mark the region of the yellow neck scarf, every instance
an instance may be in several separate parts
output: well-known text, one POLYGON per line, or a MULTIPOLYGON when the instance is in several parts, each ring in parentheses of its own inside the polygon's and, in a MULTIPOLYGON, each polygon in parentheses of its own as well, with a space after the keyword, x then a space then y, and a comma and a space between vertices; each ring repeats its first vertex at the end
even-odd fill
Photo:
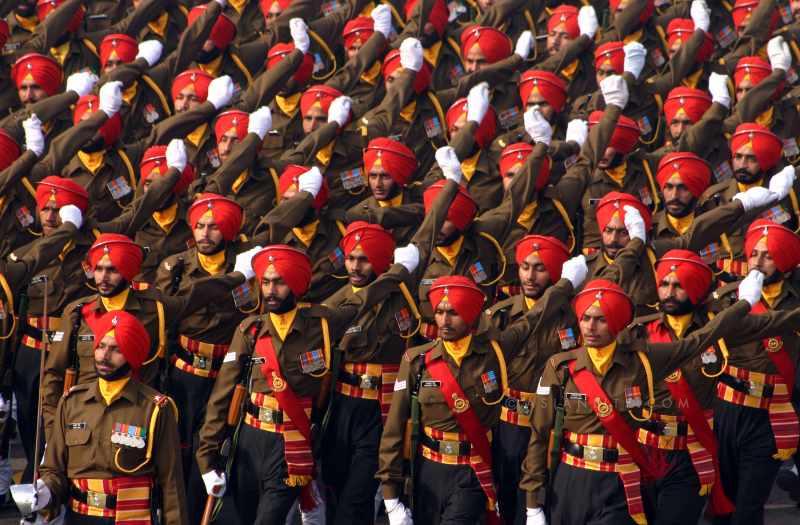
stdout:
POLYGON ((361 75, 360 79, 367 84, 373 86, 377 84, 377 80, 381 72, 382 66, 382 62, 376 61, 370 68, 361 75))
POLYGON ((686 216, 681 218, 675 217, 667 213, 666 216, 668 222, 673 229, 677 232, 682 235, 686 233, 693 223, 694 218, 694 214, 690 214, 686 216))
POLYGON ((15 14, 14 16, 20 27, 29 32, 34 32, 39 23, 38 16, 34 15, 30 17, 23 17, 19 15, 15 14))
POLYGON ((454 242, 447 246, 437 246, 436 248, 439 253, 446 259, 448 263, 451 267, 455 267, 456 261, 461 249, 464 240, 463 235, 458 237, 454 242))
POLYGON ((416 107, 416 101, 412 101, 404 107, 402 109, 400 113, 400 118, 409 123, 413 121, 415 115, 416 107))
POLYGON ((152 216, 161 229, 166 232, 170 231, 176 220, 177 216, 177 202, 164 209, 155 211, 152 216))
POLYGON ((536 301, 536 299, 528 298, 527 296, 523 296, 525 305, 528 311, 535 307, 536 301))
POLYGON ((603 250, 602 255, 606 263, 610 265, 614 263, 614 261, 615 260, 611 259, 603 250))
POLYGON ((333 149, 335 145, 335 140, 329 143, 318 151, 316 155, 316 159, 325 167, 329 165, 332 158, 333 149))
POLYGON ((210 62, 206 64, 199 63, 197 64, 200 69, 213 77, 218 77, 221 70, 223 56, 221 55, 210 62))
POLYGON ((699 68, 695 73, 691 73, 682 80, 682 85, 692 88, 696 88, 697 85, 704 72, 704 68, 699 68))
POLYGON ((480 149, 476 154, 468 158, 461 162, 462 173, 465 179, 469 182, 474 175, 481 152, 480 149))
POLYGON ((105 152, 101 151, 92 153, 87 153, 79 150, 77 155, 80 161, 86 169, 90 171, 94 176, 103 165, 105 152))
POLYGON ((472 338, 472 334, 455 341, 443 341, 443 345, 446 351, 455 362, 457 366, 460 366, 463 359, 469 350, 472 338))
POLYGON ((68 41, 63 44, 55 47, 50 48, 50 54, 59 64, 63 66, 67 56, 70 51, 70 41, 68 41))
POLYGON ((643 33, 643 29, 639 29, 639 30, 626 36, 623 40, 625 44, 633 42, 637 42, 641 40, 643 33))
POLYGON ((108 406, 120 396, 123 389, 128 383, 130 379, 130 375, 110 382, 102 378, 98 378, 98 382, 99 390, 107 406, 108 406))
POLYGON ((275 328, 280 339, 284 341, 292 325, 297 313, 297 307, 283 314, 271 313, 269 314, 271 322, 275 328))
POLYGON ((107 311, 119 311, 123 309, 126 302, 129 294, 130 288, 126 288, 121 292, 115 296, 107 297, 101 297, 101 301, 103 305, 107 311))
POLYGON ((302 93, 295 93, 287 97, 276 95, 275 101, 279 109, 288 117, 293 117, 296 113, 299 107, 299 104, 302 93))
POLYGON ((429 48, 423 49, 423 55, 425 60, 434 68, 437 64, 442 45, 442 41, 438 41, 429 48))
POLYGON ((225 272, 226 259, 224 249, 214 254, 206 255, 197 252, 198 261, 202 268, 212 276, 219 275, 225 272))
POLYGON ((148 23, 148 28, 154 33, 161 37, 164 37, 166 33, 166 29, 168 22, 168 14, 165 10, 157 19, 148 23))
POLYGON ((538 207, 538 201, 534 201, 526 205, 522 211, 517 219, 517 223, 522 226, 529 231, 533 225, 538 207))
POLYGON ((738 182, 737 183, 737 187, 740 193, 746 191, 751 188, 754 187, 762 186, 762 179, 758 179, 758 180, 751 184, 745 184, 738 182))
POLYGON ((123 101, 129 105, 132 105, 132 102, 137 93, 138 82, 134 81, 128 88, 123 91, 122 95, 123 101))
POLYGON ((690 325, 692 320, 692 315, 692 313, 681 315, 680 316, 666 315, 666 320, 669 325, 672 329, 676 336, 679 338, 683 337, 683 336, 690 325))
POLYGON ((403 200, 403 194, 399 193, 398 195, 390 199, 386 200, 377 200, 379 207, 390 207, 388 208, 396 207, 401 205, 403 200))
POLYGON ((622 187, 623 185, 627 169, 627 164, 628 163, 624 162, 620 165, 615 168, 606 169, 605 172, 618 186, 622 187))
POLYGON ((199 147, 201 141, 207 130, 209 125, 208 123, 204 123, 196 128, 190 133, 186 137, 188 141, 196 147, 199 147))
POLYGON ((577 72, 580 63, 578 58, 571 63, 566 66, 558 72, 563 76, 569 81, 573 79, 577 72))
POLYGON ((237 13, 241 14, 243 11, 248 2, 248 0, 229 0, 229 5, 230 5, 235 9, 237 13))
POLYGON ((769 108, 756 117, 755 122, 765 127, 770 128, 773 122, 774 110, 774 106, 770 106, 769 108))
POLYGON ((292 228, 292 230, 295 235, 306 247, 310 247, 317 232, 319 221, 320 220, 316 220, 305 226, 292 228))
POLYGON ((604 375, 608 370, 612 362, 615 350, 617 345, 616 341, 613 341, 612 343, 602 348, 586 347, 588 355, 595 369, 599 374, 604 375))
POLYGON ((237 178, 233 183, 231 189, 234 194, 237 194, 241 188, 247 180, 249 176, 249 170, 243 170, 237 178))
POLYGON ((770 307, 774 307, 774 304, 780 294, 781 294, 782 290, 783 281, 781 281, 767 285, 764 285, 762 289, 762 295, 770 307))
POLYGON ((67 254, 74 248, 75 244, 75 243, 74 239, 71 239, 64 247, 61 252, 59 256, 59 259, 63 261, 67 254))

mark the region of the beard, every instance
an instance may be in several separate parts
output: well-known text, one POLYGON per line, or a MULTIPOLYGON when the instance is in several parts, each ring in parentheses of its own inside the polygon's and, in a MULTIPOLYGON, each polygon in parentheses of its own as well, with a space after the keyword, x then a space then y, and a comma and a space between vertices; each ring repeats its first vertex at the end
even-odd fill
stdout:
POLYGON ((439 36, 435 31, 431 33, 423 35, 420 40, 421 44, 424 49, 428 49, 440 40, 439 36))
POLYGON ((221 55, 221 50, 215 47, 208 51, 201 50, 196 53, 196 61, 199 63, 206 64, 217 58, 221 55))
POLYGON ((454 242, 461 236, 461 232, 458 230, 454 230, 452 233, 443 238, 436 240, 435 245, 440 247, 443 246, 449 246, 454 242))
POLYGON ((674 315, 676 316, 685 315, 693 312, 695 307, 693 303, 688 299, 684 301, 679 301, 674 298, 669 298, 663 301, 660 301, 660 310, 669 315, 674 315))
POLYGON ((783 273, 777 270, 770 276, 764 278, 763 282, 763 286, 775 284, 783 280, 783 273))
MULTIPOLYGON (((282 314, 291 311, 296 305, 296 299, 293 293, 290 293, 287 297, 282 300, 278 306, 272 307, 268 305, 266 306, 266 310, 271 313, 282 314)), ((265 297, 265 303, 269 298, 270 297, 265 297)))
POLYGON ((763 178, 761 173, 752 174, 744 169, 739 169, 734 172, 734 177, 737 182, 744 184, 752 184, 763 178))
POLYGON ((198 252, 206 256, 214 255, 222 251, 226 248, 226 243, 224 240, 207 249, 201 249, 199 243, 195 243, 198 249, 198 252))
POLYGON ((127 280, 123 279, 117 285, 112 291, 106 294, 102 293, 98 288, 98 294, 104 297, 113 297, 119 294, 124 290, 130 286, 127 280))
MULTIPOLYGON (((99 377, 107 381, 114 381, 130 375, 132 372, 130 365, 126 362, 125 364, 116 369, 112 372, 107 374, 101 374, 97 368, 97 363, 95 363, 95 368, 97 373, 99 377)), ((107 365, 109 363, 102 363, 107 365)))
POLYGON ((105 147, 105 142, 102 136, 96 134, 92 139, 81 148, 81 151, 88 153, 96 153, 102 151, 105 147))
POLYGON ((687 203, 683 203, 677 199, 670 201, 665 204, 665 207, 669 210, 669 206, 674 204, 678 204, 682 207, 678 211, 668 211, 669 215, 676 218, 683 218, 689 215, 694 211, 696 205, 697 199, 693 198, 687 203))

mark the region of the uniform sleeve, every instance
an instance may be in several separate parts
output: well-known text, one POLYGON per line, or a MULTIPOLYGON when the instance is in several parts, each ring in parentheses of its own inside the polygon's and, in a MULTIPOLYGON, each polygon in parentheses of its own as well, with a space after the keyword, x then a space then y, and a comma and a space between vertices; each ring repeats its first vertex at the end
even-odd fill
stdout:
POLYGON ((180 442, 175 415, 169 402, 160 408, 155 435, 150 438, 155 440, 155 452, 152 462, 156 470, 156 475, 161 492, 162 502, 161 506, 163 525, 188 525, 188 514, 182 466, 181 454, 176 453, 174 445, 180 442))
POLYGON ((379 463, 376 478, 382 482, 382 490, 384 499, 399 498, 402 493, 405 479, 403 451, 406 426, 410 416, 411 391, 414 387, 414 378, 411 364, 406 354, 401 360, 391 404, 384 427, 379 447, 379 463))
POLYGON ((54 424, 59 421, 56 417, 56 408, 63 395, 63 389, 65 373, 70 364, 70 350, 69 346, 72 336, 75 316, 82 314, 77 306, 73 305, 65 310, 59 329, 64 334, 60 341, 57 341, 50 345, 45 364, 43 379, 42 409, 46 439, 49 443, 54 433, 54 424))
POLYGON ((64 247, 75 235, 77 231, 71 223, 66 223, 59 227, 52 235, 40 238, 34 242, 33 248, 17 261, 6 261, 4 275, 14 293, 18 292, 23 286, 27 285, 34 276, 49 265, 60 254, 64 247))
POLYGON ((235 271, 219 276, 207 277, 194 281, 186 293, 178 296, 168 296, 159 293, 159 299, 164 305, 166 318, 172 322, 179 321, 200 309, 204 308, 208 304, 226 296, 235 288, 245 282, 245 276, 235 271))
POLYGON ((349 60, 329 79, 325 83, 327 86, 332 87, 346 94, 358 85, 361 75, 371 67, 376 61, 380 60, 387 49, 387 40, 381 32, 377 31, 372 34, 364 45, 359 49, 357 54, 349 60))
POLYGON ((680 85, 681 81, 697 66, 697 54, 705 38, 705 32, 700 29, 696 29, 685 44, 680 46, 676 53, 670 58, 668 67, 666 72, 646 79, 645 84, 647 91, 662 98, 666 97, 670 90, 676 86, 680 85))
POLYGON ((292 198, 281 200, 278 205, 265 215, 255 229, 255 235, 250 239, 253 245, 264 245, 278 243, 296 226, 302 221, 313 204, 314 198, 309 192, 302 191, 296 193, 292 198))
POLYGON ((55 46, 56 42, 64 35, 71 20, 76 12, 82 5, 82 0, 67 0, 60 5, 41 22, 31 36, 24 44, 23 49, 23 54, 31 52, 35 52, 47 55, 50 48, 55 46))
POLYGON ((632 238, 623 249, 618 252, 612 264, 607 265, 599 272, 591 277, 594 279, 606 279, 616 283, 621 284, 632 280, 636 273, 642 270, 642 264, 646 259, 645 246, 640 239, 632 238))
POLYGON ((219 193, 225 195, 230 193, 233 183, 242 172, 253 167, 256 159, 261 140, 256 133, 248 133, 243 140, 236 144, 229 157, 208 179, 205 190, 209 192, 219 193))
POLYGON ((359 122, 362 129, 362 135, 367 139, 389 135, 403 107, 411 101, 414 94, 413 85, 416 73, 411 70, 402 70, 397 74, 393 83, 389 86, 383 99, 379 105, 368 112, 359 122))
POLYGON ((298 68, 301 64, 304 56, 299 50, 294 50, 285 57, 275 66, 259 74, 251 85, 243 94, 240 100, 236 105, 237 108, 246 112, 252 112, 262 106, 269 104, 275 97, 298 68))
POLYGON ((580 59, 581 55, 589 51, 593 44, 593 40, 586 35, 579 35, 578 37, 564 45, 561 48, 557 53, 550 56, 536 65, 537 69, 545 70, 556 73, 564 68, 576 60, 580 59))
POLYGON ((435 248, 435 242, 447 216, 451 204, 458 190, 458 184, 453 181, 447 181, 444 186, 435 199, 430 209, 425 215, 425 219, 413 237, 411 243, 415 244, 419 251, 419 264, 414 274, 415 281, 421 279, 429 263, 429 260, 435 248))
POLYGON ((652 246, 658 258, 671 249, 685 249, 698 252, 710 244, 717 241, 723 233, 734 231, 736 224, 746 215, 740 202, 734 201, 715 208, 697 216, 688 231, 679 237, 673 238, 656 239, 652 242, 652 246))
POLYGON ((82 146, 92 139, 109 117, 102 111, 96 111, 88 118, 77 125, 65 131, 53 140, 46 156, 32 168, 32 180, 39 180, 54 173, 60 173, 82 146))
POLYGON ((52 498, 49 508, 55 508, 66 503, 69 495, 69 481, 67 477, 67 463, 68 457, 64 439, 65 433, 65 403, 68 398, 62 397, 58 404, 55 414, 55 425, 56 431, 50 433, 44 455, 43 462, 39 469, 41 477, 51 492, 52 498))

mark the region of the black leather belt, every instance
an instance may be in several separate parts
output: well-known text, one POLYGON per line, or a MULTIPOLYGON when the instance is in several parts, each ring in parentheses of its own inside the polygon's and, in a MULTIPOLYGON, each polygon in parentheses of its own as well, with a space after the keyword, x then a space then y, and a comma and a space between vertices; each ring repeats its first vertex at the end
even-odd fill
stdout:
POLYGON ((740 379, 727 374, 723 374, 718 378, 721 382, 740 392, 757 397, 770 398, 774 395, 774 385, 768 384, 764 384, 753 381, 740 379))
POLYGON ((112 510, 116 508, 117 497, 114 495, 91 491, 84 492, 73 485, 70 488, 70 495, 74 500, 92 507, 110 509, 112 510))
POLYGON ((563 444, 564 451, 568 454, 575 457, 590 461, 601 462, 618 462, 619 453, 617 449, 609 449, 601 447, 586 446, 574 443, 564 439, 563 444))
POLYGON ((502 402, 502 406, 506 408, 511 411, 517 412, 525 416, 530 416, 532 412, 532 403, 529 401, 507 396, 503 398, 502 402))
POLYGON ((176 356, 188 364, 204 370, 219 370, 223 364, 224 356, 216 358, 207 358, 191 352, 179 345, 174 345, 172 353, 176 356), (207 366, 197 366, 203 364, 207 366), (198 362, 199 359, 203 362, 198 362), (210 368, 208 365, 210 362, 210 368))
POLYGON ((640 423, 640 427, 648 431, 659 435, 672 436, 686 436, 688 433, 688 423, 685 421, 681 421, 676 423, 672 423, 664 421, 654 420, 648 420, 640 423), (677 427, 675 432, 670 429, 677 427))
POLYGON ((272 424, 283 424, 283 412, 279 409, 275 409, 262 407, 258 407, 248 400, 245 404, 245 412, 261 422, 272 424))
POLYGON ((470 456, 471 444, 468 442, 441 440, 437 440, 432 438, 426 434, 422 433, 420 436, 420 441, 422 445, 436 452, 443 454, 461 456, 470 456))
POLYGON ((382 382, 380 376, 372 376, 365 374, 353 374, 342 369, 341 369, 338 376, 338 380, 346 384, 363 389, 370 390, 376 390, 380 388, 382 382))

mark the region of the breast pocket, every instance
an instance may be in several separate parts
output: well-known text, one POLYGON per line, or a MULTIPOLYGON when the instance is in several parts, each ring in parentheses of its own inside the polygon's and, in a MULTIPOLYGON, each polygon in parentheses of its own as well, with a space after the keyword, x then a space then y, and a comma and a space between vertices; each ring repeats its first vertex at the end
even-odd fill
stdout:
POLYGON ((423 379, 419 391, 419 400, 421 405, 433 407, 446 405, 444 396, 441 390, 441 386, 439 382, 431 379, 423 379))
POLYGON ((88 445, 92 433, 90 428, 84 423, 74 427, 68 426, 64 434, 65 444, 68 447, 78 447, 88 445))

